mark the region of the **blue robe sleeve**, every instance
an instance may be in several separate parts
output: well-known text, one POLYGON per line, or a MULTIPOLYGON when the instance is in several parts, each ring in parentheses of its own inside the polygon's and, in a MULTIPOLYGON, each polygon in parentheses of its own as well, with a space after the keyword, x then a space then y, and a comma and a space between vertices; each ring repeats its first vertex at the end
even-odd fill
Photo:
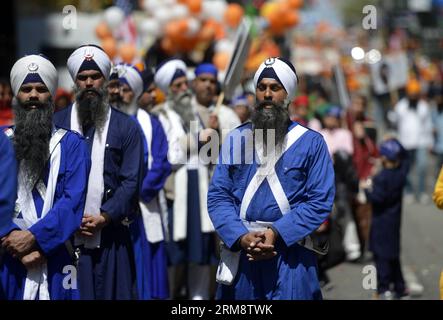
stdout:
MULTIPOLYGON (((222 145, 222 151, 219 157, 219 162, 216 166, 208 192, 208 197, 207 201, 208 205, 208 212, 214 226, 218 234, 227 247, 233 249, 236 242, 242 235, 248 233, 248 229, 243 224, 236 208, 239 207, 234 198, 232 192, 234 186, 234 182, 230 173, 230 165, 227 159, 232 159, 233 157, 228 158, 232 151, 229 147, 229 142, 222 145)), ((225 141, 229 141, 230 137, 229 135, 225 141)))
POLYGON ((51 255, 57 248, 65 243, 80 226, 83 215, 86 196, 88 178, 91 165, 88 147, 85 141, 78 134, 70 133, 63 139, 67 139, 63 146, 67 149, 62 151, 66 159, 66 168, 63 179, 63 187, 62 196, 56 200, 51 210, 39 221, 28 229, 34 235, 39 246, 45 255, 51 255))
POLYGON ((158 119, 151 115, 152 131, 152 142, 151 146, 152 162, 151 168, 144 177, 140 194, 141 198, 148 203, 154 198, 163 187, 167 177, 171 174, 171 166, 167 158, 168 152, 168 142, 164 131, 158 119))
POLYGON ((387 187, 385 182, 386 180, 384 176, 384 172, 383 171, 374 177, 373 182, 372 190, 370 190, 366 189, 365 191, 368 201, 374 204, 387 204, 391 202, 392 194, 389 192, 387 192, 387 187))
POLYGON ((20 229, 13 224, 12 220, 15 204, 17 189, 17 170, 15 153, 11 143, 9 142, 7 137, 0 131, 0 238, 5 236, 14 229, 20 229))
POLYGON ((332 162, 326 144, 321 136, 316 135, 312 140, 308 153, 308 162, 306 188, 305 194, 306 200, 298 205, 279 219, 274 222, 274 226, 287 246, 290 246, 314 232, 326 219, 332 210, 335 194, 335 177, 332 162))
POLYGON ((144 151, 143 147, 142 134, 136 122, 131 119, 131 121, 127 123, 127 127, 120 129, 127 133, 123 142, 122 149, 122 157, 120 169, 118 173, 120 184, 116 189, 112 197, 104 203, 102 204, 101 211, 107 213, 114 222, 118 222, 129 216, 133 213, 134 201, 134 197, 138 194, 144 172, 143 163, 144 151))

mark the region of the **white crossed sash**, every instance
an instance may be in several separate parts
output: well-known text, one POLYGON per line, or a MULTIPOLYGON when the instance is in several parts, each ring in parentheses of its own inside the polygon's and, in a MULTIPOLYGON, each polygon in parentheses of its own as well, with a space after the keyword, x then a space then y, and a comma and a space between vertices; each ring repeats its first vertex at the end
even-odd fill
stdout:
MULTIPOLYGON (((44 201, 41 217, 38 218, 36 209, 32 194, 32 190, 33 186, 29 186, 24 170, 20 167, 19 175, 18 196, 16 203, 16 213, 22 212, 22 219, 15 217, 13 220, 21 229, 26 230, 47 214, 53 205, 54 198, 59 170, 61 154, 60 142, 67 131, 63 129, 58 129, 51 138, 49 147, 50 153, 50 170, 48 179, 47 188, 40 180, 36 187, 40 195, 44 201)), ((27 270, 23 298, 25 300, 35 300, 38 292, 40 300, 50 300, 48 284, 47 265, 46 264, 27 270)))
MULTIPOLYGON (((285 214, 291 210, 290 205, 275 170, 275 165, 284 153, 308 130, 300 125, 296 125, 286 136, 281 151, 273 150, 267 154, 267 158, 265 160, 262 143, 256 143, 256 151, 262 165, 258 166, 257 170, 245 191, 240 208, 240 216, 246 228, 250 231, 260 231, 272 225, 272 222, 258 221, 246 221, 246 212, 255 194, 262 183, 267 180, 271 190, 282 213, 285 214)), ((220 248, 220 260, 216 275, 216 282, 226 285, 231 285, 233 282, 237 273, 240 259, 240 251, 236 252, 230 251, 223 243, 220 248)))
MULTIPOLYGON (((284 144, 284 151, 278 154, 274 153, 268 154, 267 160, 265 166, 259 166, 255 174, 251 180, 246 190, 242 200, 240 211, 240 216, 243 221, 246 221, 246 212, 255 194, 262 183, 267 180, 274 197, 282 213, 285 214, 291 210, 290 205, 275 170, 275 165, 283 155, 308 129, 300 125, 296 125, 287 135, 284 144)), ((257 152, 262 164, 263 162, 263 151, 259 144, 257 152)))

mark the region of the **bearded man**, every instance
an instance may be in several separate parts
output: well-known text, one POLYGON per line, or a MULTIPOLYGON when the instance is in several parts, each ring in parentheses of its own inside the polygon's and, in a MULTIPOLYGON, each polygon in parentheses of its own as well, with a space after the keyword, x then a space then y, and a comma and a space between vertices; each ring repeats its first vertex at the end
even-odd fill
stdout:
POLYGON ((67 66, 76 87, 76 100, 73 105, 55 114, 56 122, 83 134, 89 146, 92 166, 89 181, 83 220, 76 242, 81 251, 78 274, 81 299, 135 299, 135 275, 132 243, 130 234, 129 225, 137 212, 139 188, 143 174, 143 147, 141 133, 137 124, 131 117, 111 107, 107 101, 106 82, 110 76, 111 61, 102 48, 92 45, 86 45, 75 50, 68 59, 67 66))
POLYGON ((154 108, 165 131, 169 145, 168 158, 172 166, 173 173, 168 178, 165 187, 168 210, 168 236, 167 247, 170 269, 169 273, 171 297, 178 298, 182 283, 187 282, 188 298, 197 300, 210 298, 210 264, 216 264, 215 249, 215 235, 213 227, 207 212, 206 202, 209 176, 208 166, 200 162, 198 153, 199 141, 201 136, 210 129, 206 128, 195 107, 192 103, 192 94, 186 74, 187 68, 184 62, 180 60, 170 60, 159 66, 153 80, 159 88, 168 95, 165 103, 154 108), (187 275, 187 281, 183 280, 187 275))
POLYGON ((217 280, 220 284, 217 293, 217 299, 321 299, 321 293, 317 275, 317 259, 312 247, 307 242, 307 237, 323 223, 332 209, 335 191, 332 162, 325 143, 321 135, 289 120, 288 107, 296 93, 297 78, 294 66, 288 61, 278 58, 269 58, 261 64, 254 77, 257 104, 252 119, 252 123, 245 123, 231 132, 226 139, 209 188, 208 199, 208 211, 217 233, 224 243, 221 252, 221 262, 217 274, 217 280), (241 156, 245 151, 246 157, 241 156))
POLYGON ((78 295, 76 279, 72 277, 70 285, 66 285, 67 274, 65 267, 74 264, 72 246, 69 240, 80 225, 84 209, 88 175, 90 168, 90 161, 86 143, 80 135, 53 125, 54 104, 53 99, 57 84, 57 71, 49 60, 39 55, 30 55, 18 60, 12 68, 10 77, 15 99, 14 107, 15 119, 15 126, 8 128, 6 132, 13 142, 17 161, 19 165, 17 198, 10 233, 1 239, 2 247, 7 251, 0 266, 0 279, 4 292, 5 298, 23 300, 76 299, 78 295))
POLYGON ((138 106, 139 99, 143 93, 144 82, 141 74, 133 65, 122 64, 118 66, 119 79, 121 88, 122 102, 120 109, 134 118, 140 126, 143 136, 145 174, 140 191, 139 201, 140 213, 131 225, 131 232, 133 237, 136 268, 138 297, 143 300, 168 298, 169 294, 167 271, 167 261, 162 220, 166 214, 166 206, 160 205, 165 202, 164 195, 161 191, 168 176, 171 172, 171 167, 167 159, 168 147, 166 136, 158 118, 138 106))

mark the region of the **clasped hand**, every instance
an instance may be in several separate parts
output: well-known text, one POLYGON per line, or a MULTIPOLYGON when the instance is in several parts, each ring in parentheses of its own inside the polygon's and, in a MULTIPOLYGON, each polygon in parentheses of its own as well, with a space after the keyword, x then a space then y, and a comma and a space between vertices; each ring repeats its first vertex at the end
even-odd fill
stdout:
POLYGON ((257 261, 269 259, 273 258, 277 253, 274 246, 276 238, 274 231, 272 229, 268 229, 264 231, 258 231, 250 232, 241 237, 240 243, 241 247, 246 251, 247 257, 249 261, 257 261))

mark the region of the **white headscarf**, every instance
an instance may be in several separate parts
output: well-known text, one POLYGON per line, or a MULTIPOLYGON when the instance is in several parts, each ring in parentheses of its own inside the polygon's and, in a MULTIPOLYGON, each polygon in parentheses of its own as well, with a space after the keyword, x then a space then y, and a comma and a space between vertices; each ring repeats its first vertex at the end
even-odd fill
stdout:
POLYGON ((279 80, 282 84, 288 95, 286 100, 291 101, 295 97, 297 89, 297 76, 296 74, 287 63, 283 61, 278 58, 268 58, 260 65, 254 77, 254 82, 255 88, 257 88, 259 76, 264 72, 266 68, 272 68, 277 76, 278 77, 277 81, 279 80))
POLYGON ((83 46, 77 49, 72 53, 68 59, 67 63, 67 67, 72 78, 74 82, 81 66, 85 60, 92 60, 96 63, 104 77, 107 81, 109 79, 111 67, 111 61, 106 53, 101 49, 97 47, 87 45, 89 46, 83 46))
POLYGON ((186 64, 181 60, 175 59, 167 62, 159 68, 155 74, 154 79, 156 85, 165 93, 167 93, 172 80, 174 75, 177 70, 182 70, 186 75, 187 69, 186 64))
POLYGON ((118 77, 121 78, 125 79, 134 93, 136 100, 143 92, 143 80, 141 74, 131 65, 123 64, 121 64, 117 66, 118 77))
POLYGON ((16 95, 28 74, 38 74, 50 92, 52 97, 54 98, 57 87, 58 80, 58 76, 57 71, 53 64, 47 59, 39 55, 28 55, 18 60, 13 66, 11 70, 10 76, 10 80, 13 93, 16 95))

